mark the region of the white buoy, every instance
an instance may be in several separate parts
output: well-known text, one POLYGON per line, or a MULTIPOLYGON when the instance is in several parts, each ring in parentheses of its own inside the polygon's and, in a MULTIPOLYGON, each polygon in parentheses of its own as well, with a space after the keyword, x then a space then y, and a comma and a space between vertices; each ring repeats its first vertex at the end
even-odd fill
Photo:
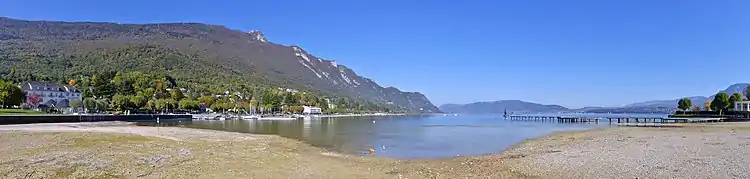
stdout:
POLYGON ((375 123, 374 119, 372 122, 373 123, 375 123))

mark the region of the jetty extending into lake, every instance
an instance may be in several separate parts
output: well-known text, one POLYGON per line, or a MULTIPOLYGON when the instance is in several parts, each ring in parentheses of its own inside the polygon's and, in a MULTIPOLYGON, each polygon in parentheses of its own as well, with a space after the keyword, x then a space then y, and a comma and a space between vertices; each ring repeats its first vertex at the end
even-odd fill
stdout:
POLYGON ((523 121, 553 122, 566 123, 592 123, 607 122, 611 124, 625 125, 630 126, 630 124, 641 124, 637 126, 643 126, 646 124, 679 123, 686 123, 709 122, 722 122, 725 118, 687 118, 653 117, 620 116, 616 117, 596 116, 555 116, 549 115, 545 116, 541 115, 508 115, 504 117, 506 120, 523 121))

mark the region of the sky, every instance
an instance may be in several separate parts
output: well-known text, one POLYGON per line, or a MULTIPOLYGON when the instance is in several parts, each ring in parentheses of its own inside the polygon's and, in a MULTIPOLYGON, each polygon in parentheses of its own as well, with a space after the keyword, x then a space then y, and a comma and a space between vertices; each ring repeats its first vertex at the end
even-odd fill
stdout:
POLYGON ((361 76, 370 78, 384 86, 393 86, 405 91, 416 91, 425 94, 434 104, 461 103, 515 99, 546 104, 557 104, 573 108, 588 106, 619 106, 640 101, 711 95, 735 83, 750 82, 750 0, 627 0, 618 1, 584 0, 412 1, 395 0, 357 1, 256 0, 252 1, 144 0, 111 1, 91 0, 4 0, 0 8, 0 16, 30 20, 99 21, 126 23, 193 22, 222 25, 242 31, 261 30, 271 42, 287 45, 298 45, 312 54, 350 67, 361 76))

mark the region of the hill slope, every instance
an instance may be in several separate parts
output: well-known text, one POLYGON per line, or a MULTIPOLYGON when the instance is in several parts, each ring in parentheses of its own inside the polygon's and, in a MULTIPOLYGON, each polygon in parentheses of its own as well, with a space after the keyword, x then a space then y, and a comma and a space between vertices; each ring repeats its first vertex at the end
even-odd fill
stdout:
POLYGON ((314 56, 298 46, 286 46, 272 43, 259 31, 243 32, 220 26, 195 23, 133 24, 122 24, 95 22, 74 22, 28 21, 6 18, 0 18, 0 72, 8 72, 12 66, 19 72, 44 76, 56 81, 62 81, 72 76, 88 75, 109 70, 128 71, 145 71, 166 73, 188 83, 185 85, 208 84, 218 87, 204 90, 214 92, 220 92, 221 88, 237 88, 229 83, 236 82, 268 85, 299 89, 306 89, 337 96, 344 96, 392 104, 415 111, 422 109, 426 112, 440 112, 423 94, 416 92, 403 92, 394 87, 383 88, 372 80, 358 75, 352 70, 343 65, 314 56))
POLYGON ((570 109, 557 105, 545 105, 517 100, 500 100, 502 101, 486 102, 479 102, 461 105, 457 104, 449 104, 441 105, 440 108, 443 112, 456 113, 503 113, 506 109, 508 112, 535 113, 539 112, 543 113, 550 112, 562 112, 570 109))

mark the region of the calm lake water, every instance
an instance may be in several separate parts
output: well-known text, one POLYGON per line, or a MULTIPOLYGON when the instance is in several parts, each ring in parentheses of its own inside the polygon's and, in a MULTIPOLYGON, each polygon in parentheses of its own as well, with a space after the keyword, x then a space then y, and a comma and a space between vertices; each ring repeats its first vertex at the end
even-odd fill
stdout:
POLYGON ((334 151, 352 154, 367 155, 366 151, 371 147, 376 150, 374 156, 397 158, 436 158, 472 155, 480 155, 499 152, 526 139, 543 136, 558 131, 584 130, 596 127, 608 127, 608 124, 585 124, 515 121, 504 120, 500 115, 462 115, 460 116, 409 116, 363 117, 329 118, 307 120, 275 121, 240 120, 218 121, 193 121, 185 124, 186 127, 259 134, 272 134, 303 141, 317 147, 321 147, 334 151))

